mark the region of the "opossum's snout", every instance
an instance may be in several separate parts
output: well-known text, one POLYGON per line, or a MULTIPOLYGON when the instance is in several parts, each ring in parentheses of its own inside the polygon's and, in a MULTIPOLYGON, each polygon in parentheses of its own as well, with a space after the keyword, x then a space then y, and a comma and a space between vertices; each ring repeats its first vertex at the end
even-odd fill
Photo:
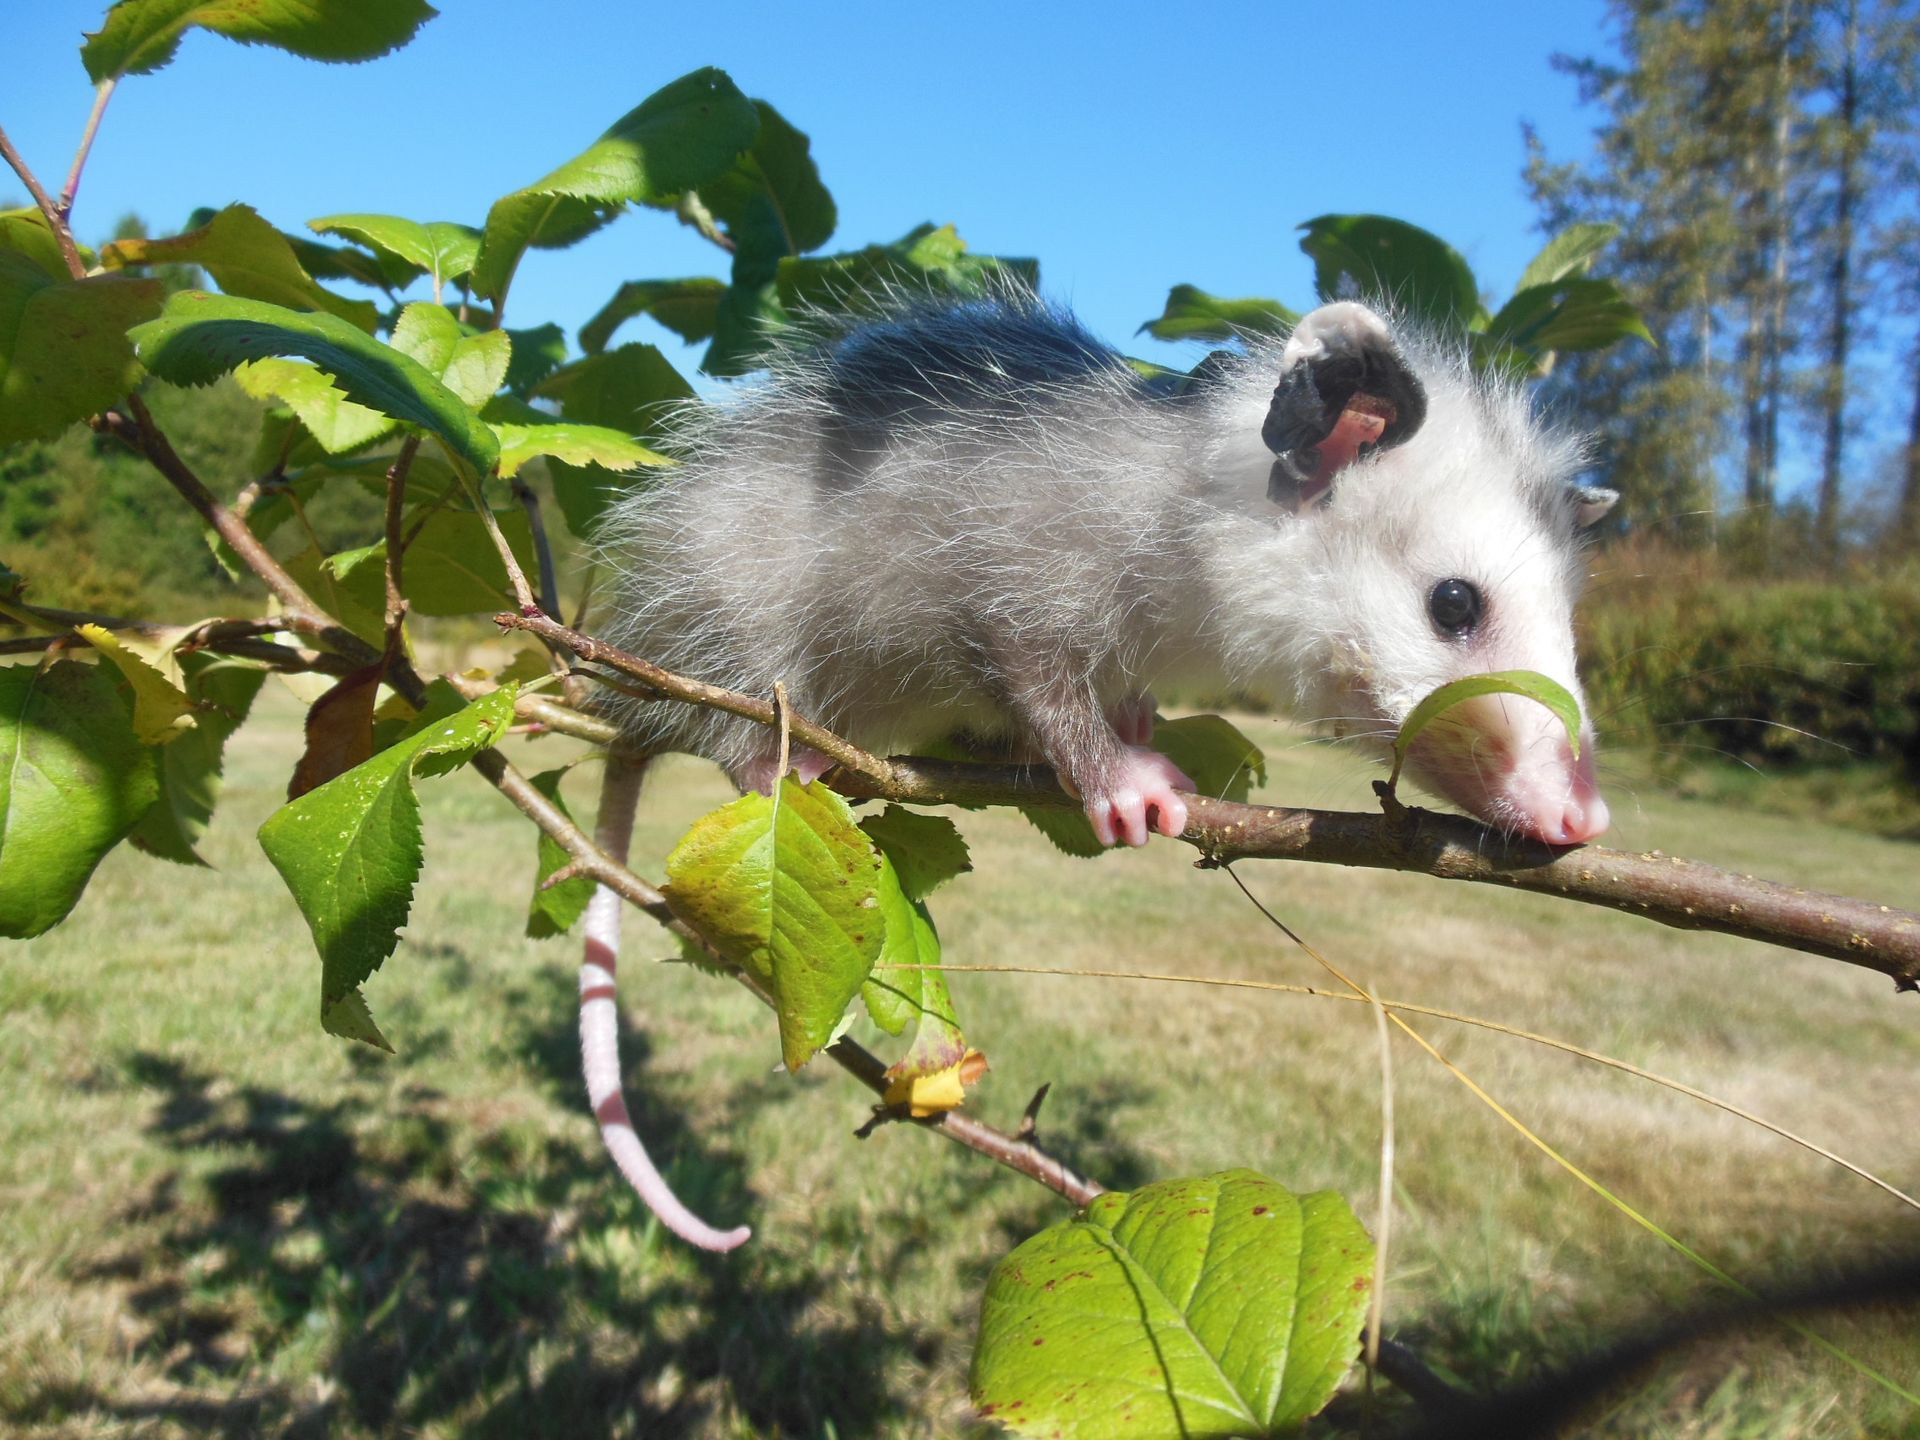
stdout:
POLYGON ((1455 707, 1423 731, 1409 751, 1409 771, 1416 781, 1492 824, 1552 845, 1585 844, 1606 833, 1611 817, 1596 782, 1592 733, 1584 728, 1577 760, 1561 721, 1541 704, 1514 694, 1480 696, 1455 707))

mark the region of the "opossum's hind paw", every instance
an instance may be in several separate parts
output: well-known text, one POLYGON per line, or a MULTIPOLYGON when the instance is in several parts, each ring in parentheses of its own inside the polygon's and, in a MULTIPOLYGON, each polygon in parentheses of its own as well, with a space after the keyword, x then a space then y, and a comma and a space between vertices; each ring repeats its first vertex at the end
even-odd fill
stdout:
POLYGON ((1104 845, 1124 844, 1143 846, 1152 832, 1175 837, 1185 830, 1188 818, 1186 801, 1176 791, 1193 791, 1195 783, 1164 756, 1138 746, 1128 746, 1125 760, 1110 773, 1098 790, 1088 789, 1083 795, 1087 817, 1098 840, 1104 845))
MULTIPOLYGON (((777 752, 753 756, 729 772, 731 777, 743 793, 751 790, 770 795, 779 776, 777 752)), ((803 784, 809 783, 831 768, 835 762, 825 754, 808 746, 796 745, 790 750, 789 767, 803 784)))
POLYGON ((1145 746, 1151 742, 1155 721, 1157 706, 1156 698, 1148 691, 1121 700, 1108 715, 1109 722, 1122 741, 1131 746, 1145 746))

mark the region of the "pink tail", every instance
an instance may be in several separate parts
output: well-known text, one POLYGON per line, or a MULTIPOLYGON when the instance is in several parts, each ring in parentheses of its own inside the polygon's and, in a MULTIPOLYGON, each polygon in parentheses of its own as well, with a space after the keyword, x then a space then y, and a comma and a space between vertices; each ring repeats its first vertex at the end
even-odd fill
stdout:
MULTIPOLYGON (((602 885, 594 894, 584 917, 585 953, 580 974, 580 1028, 584 1075, 590 1102, 609 1153, 642 1200, 671 1232, 696 1247, 723 1253, 747 1241, 752 1231, 744 1226, 725 1231, 712 1228, 684 1206, 655 1167, 633 1126, 621 1085, 616 984, 623 905, 616 893, 602 885)), ((625 863, 644 763, 609 758, 595 840, 614 860, 625 863)))

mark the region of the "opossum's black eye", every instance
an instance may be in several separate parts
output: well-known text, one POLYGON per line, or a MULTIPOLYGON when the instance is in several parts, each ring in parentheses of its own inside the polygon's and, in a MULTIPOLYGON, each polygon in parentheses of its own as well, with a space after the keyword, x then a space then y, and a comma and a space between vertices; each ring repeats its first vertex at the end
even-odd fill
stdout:
POLYGON ((1469 582, 1458 578, 1449 578, 1438 582, 1430 592, 1427 603, 1430 616, 1439 630, 1449 637, 1463 637, 1478 626, 1484 614, 1484 600, 1479 589, 1469 582))

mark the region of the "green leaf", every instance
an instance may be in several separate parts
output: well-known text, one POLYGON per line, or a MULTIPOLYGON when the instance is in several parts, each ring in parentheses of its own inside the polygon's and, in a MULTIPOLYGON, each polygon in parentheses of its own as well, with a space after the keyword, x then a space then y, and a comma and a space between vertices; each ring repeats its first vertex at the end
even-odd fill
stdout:
POLYGON ((775 1001, 784 1062, 796 1070, 832 1037, 844 1011, 861 987, 881 949, 885 929, 876 896, 882 862, 840 798, 820 784, 802 786, 787 776, 774 799, 752 792, 699 820, 668 856, 666 893, 675 913, 716 944, 723 954, 758 979, 775 1001))
MULTIPOLYGON (((878 888, 878 907, 885 923, 885 938, 876 963, 881 966, 921 967, 938 965, 942 953, 937 931, 924 899, 938 885, 971 867, 965 844, 950 821, 890 805, 880 816, 868 817, 860 826, 880 851, 884 862, 878 888)), ((944 973, 934 968, 878 968, 862 985, 862 996, 874 1021, 891 1034, 902 1034, 910 1020, 916 1023, 907 1054, 887 1071, 890 1079, 899 1080, 934 1074, 958 1063, 966 1053, 966 1043, 955 1014, 944 973)))
POLYGON ((810 139, 784 119, 774 107, 761 99, 752 101, 760 122, 751 148, 724 172, 698 187, 700 201, 738 243, 747 232, 757 235, 769 228, 778 254, 796 255, 822 246, 831 238, 837 223, 837 209, 810 154, 810 139))
POLYGON ((118 635, 95 623, 77 625, 76 632, 85 638, 103 659, 115 667, 131 692, 133 703, 132 723, 136 736, 143 744, 160 745, 179 738, 193 707, 184 690, 118 635))
POLYGON ((71 275, 57 240, 40 210, 31 208, 0 210, 0 250, 6 250, 29 259, 49 278, 64 281, 70 279, 71 275))
POLYGON ((48 666, 22 665, 0 667, 0 937, 25 938, 44 933, 72 910, 100 859, 132 829, 159 796, 158 753, 136 739, 111 669, 64 659, 48 666))
POLYGON ((721 174, 753 141, 760 121, 754 108, 723 71, 708 67, 671 82, 619 120, 593 145, 534 184, 500 199, 490 209, 471 279, 476 294, 497 301, 503 296, 527 247, 569 245, 606 222, 627 203, 661 203, 704 184, 721 174))
MULTIPOLYGON (((528 938, 541 939, 564 934, 572 929, 586 909, 597 886, 589 876, 575 876, 552 888, 542 888, 548 878, 571 862, 572 857, 542 830, 537 837, 536 875, 525 931, 528 938)), ((561 794, 561 783, 567 772, 562 768, 533 776, 530 783, 564 814, 571 816, 561 794)))
MULTIPOLYGON (((354 565, 341 574, 335 567, 336 557, 325 557, 311 544, 282 562, 284 567, 309 595, 350 630, 377 648, 384 643, 385 580, 380 565, 354 565)), ((414 584, 409 578, 407 587, 410 592, 414 584)))
POLYGON ((523 465, 538 457, 552 457, 573 466, 592 465, 616 472, 642 467, 671 464, 669 460, 612 428, 567 422, 536 425, 497 424, 493 427, 501 446, 500 474, 511 478, 523 465))
POLYGON ((79 281, 54 279, 27 255, 0 250, 0 445, 56 436, 72 424, 105 409, 137 384, 140 372, 125 331, 156 312, 162 295, 159 282, 98 275, 79 281))
POLYGON ((128 838, 138 848, 160 858, 188 865, 206 865, 194 848, 210 821, 220 789, 225 742, 241 726, 268 673, 254 665, 203 654, 180 656, 189 697, 195 704, 195 725, 160 751, 160 801, 148 810, 128 838))
POLYGON ((1393 765, 1387 784, 1390 789, 1396 785, 1408 752, 1421 733, 1447 711, 1467 701, 1491 694, 1514 694, 1538 702, 1553 712, 1566 728, 1574 758, 1578 759, 1582 716, 1579 701, 1561 684, 1538 672, 1515 670, 1471 676, 1443 685, 1423 698, 1409 713, 1393 743, 1393 765))
POLYGON ((716 313, 729 286, 718 278, 700 277, 686 279, 629 281, 621 285, 612 298, 578 331, 580 347, 590 355, 600 353, 616 330, 629 319, 646 314, 690 344, 711 338, 716 324, 716 313))
POLYGON ((1582 222, 1571 225, 1552 238, 1528 264, 1516 287, 1517 291, 1587 274, 1594 257, 1620 232, 1617 225, 1601 222, 1582 222))
MULTIPOLYGON (((432 513, 405 547, 402 578, 412 613, 429 617, 494 612, 515 603, 505 567, 479 514, 463 510, 442 510, 432 513)), ((356 618, 367 613, 376 597, 384 607, 385 541, 332 557, 327 565, 351 596, 356 618)), ((529 519, 522 508, 495 510, 494 517, 526 575, 537 584, 537 569, 529 519)))
POLYGON ((1171 288, 1162 315, 1142 325, 1139 330, 1162 340, 1174 341, 1196 339, 1223 341, 1248 335, 1283 336, 1299 321, 1299 314, 1277 301, 1259 298, 1223 299, 1185 283, 1171 288))
POLYGON ((303 311, 323 311, 348 322, 361 331, 372 332, 378 323, 378 308, 369 301, 349 300, 319 286, 301 265, 286 237, 245 204, 233 204, 215 214, 206 224, 177 236, 161 239, 132 238, 108 243, 100 252, 101 263, 109 269, 162 264, 189 264, 203 267, 226 294, 303 311))
POLYGON ((511 356, 505 379, 505 389, 516 395, 527 395, 565 362, 567 355, 565 332, 557 323, 548 322, 537 327, 506 330, 511 343, 511 356))
POLYGON ((512 342, 506 332, 495 330, 473 335, 463 334, 458 320, 446 306, 431 302, 416 302, 405 306, 394 328, 391 345, 420 364, 468 406, 478 410, 502 388, 510 363, 512 342))
POLYGON ((1482 313, 1476 279, 1463 257, 1436 235, 1406 222, 1374 214, 1322 215, 1304 224, 1301 249, 1316 262, 1316 286, 1323 300, 1344 298, 1349 281, 1360 297, 1386 303, 1399 312, 1419 317, 1445 333, 1473 329, 1482 313))
POLYGON ((436 288, 469 274, 480 249, 480 233, 468 226, 444 221, 423 223, 389 215, 354 213, 330 215, 307 222, 316 233, 341 235, 381 257, 398 261, 416 272, 431 276, 436 288))
POLYGON ((659 436, 667 416, 695 395, 694 389, 654 345, 629 343, 609 352, 590 355, 557 371, 536 387, 535 396, 557 400, 565 419, 608 427, 632 436, 659 436))
POLYGON ((1538 356, 1560 350, 1577 351, 1600 349, 1632 335, 1653 344, 1653 339, 1637 309, 1611 280, 1563 279, 1518 291, 1486 325, 1487 337, 1538 356))
POLYGON ((951 820, 889 803, 881 813, 863 819, 859 825, 898 871, 902 888, 910 898, 921 901, 941 885, 972 868, 968 846, 951 820))
POLYGON ((1291 1431, 1324 1407, 1357 1357, 1371 1286, 1373 1246, 1343 1199, 1329 1190, 1301 1196, 1252 1171, 1235 1170, 1205 1178, 1159 1182, 1129 1194, 1103 1194, 1079 1217, 1049 1228, 1020 1245, 996 1267, 985 1292, 970 1387, 982 1413, 1021 1435, 1147 1440, 1270 1435, 1291 1431))
POLYGON ((1092 859, 1105 854, 1108 850, 1096 838, 1082 810, 1063 806, 1020 806, 1020 813, 1060 851, 1075 858, 1092 859))
POLYGON ((272 356, 240 365, 233 373, 243 391, 257 399, 281 401, 317 444, 328 454, 342 454, 361 449, 393 431, 397 422, 381 412, 352 402, 334 385, 331 377, 313 365, 272 356))
POLYGON ((777 298, 786 310, 817 309, 830 312, 871 313, 895 307, 903 290, 970 298, 988 294, 997 286, 1012 283, 1031 289, 1038 285, 1038 261, 974 255, 952 225, 937 228, 929 223, 918 227, 898 241, 833 256, 791 258, 780 263, 777 298))
POLYGON ((152 73, 170 62, 186 29, 198 26, 246 44, 267 44, 316 61, 353 62, 377 58, 406 43, 436 11, 422 0, 120 0, 110 9, 100 30, 89 34, 80 52, 83 63, 95 84, 125 75, 152 73))
POLYGON ((464 403, 418 363, 331 315, 298 313, 265 303, 185 290, 170 296, 160 317, 134 329, 130 336, 143 363, 161 377, 183 385, 205 385, 244 361, 271 355, 300 356, 321 367, 350 399, 437 435, 471 487, 494 468, 499 450, 491 431, 464 403))
POLYGON ((1155 724, 1151 746, 1171 760, 1194 781, 1195 793, 1245 803, 1251 784, 1266 782, 1264 753, 1229 721, 1217 715, 1195 715, 1155 724))
POLYGON ((359 988, 394 951, 424 857, 415 777, 446 773, 498 742, 512 722, 517 686, 507 686, 477 700, 276 811, 259 829, 260 844, 287 884, 310 927, 322 961, 321 1022, 331 1032, 389 1048, 374 1027, 359 988))
POLYGON ((387 253, 374 253, 349 245, 332 246, 282 231, 301 269, 316 280, 350 280, 391 293, 405 288, 424 273, 417 267, 387 253))

